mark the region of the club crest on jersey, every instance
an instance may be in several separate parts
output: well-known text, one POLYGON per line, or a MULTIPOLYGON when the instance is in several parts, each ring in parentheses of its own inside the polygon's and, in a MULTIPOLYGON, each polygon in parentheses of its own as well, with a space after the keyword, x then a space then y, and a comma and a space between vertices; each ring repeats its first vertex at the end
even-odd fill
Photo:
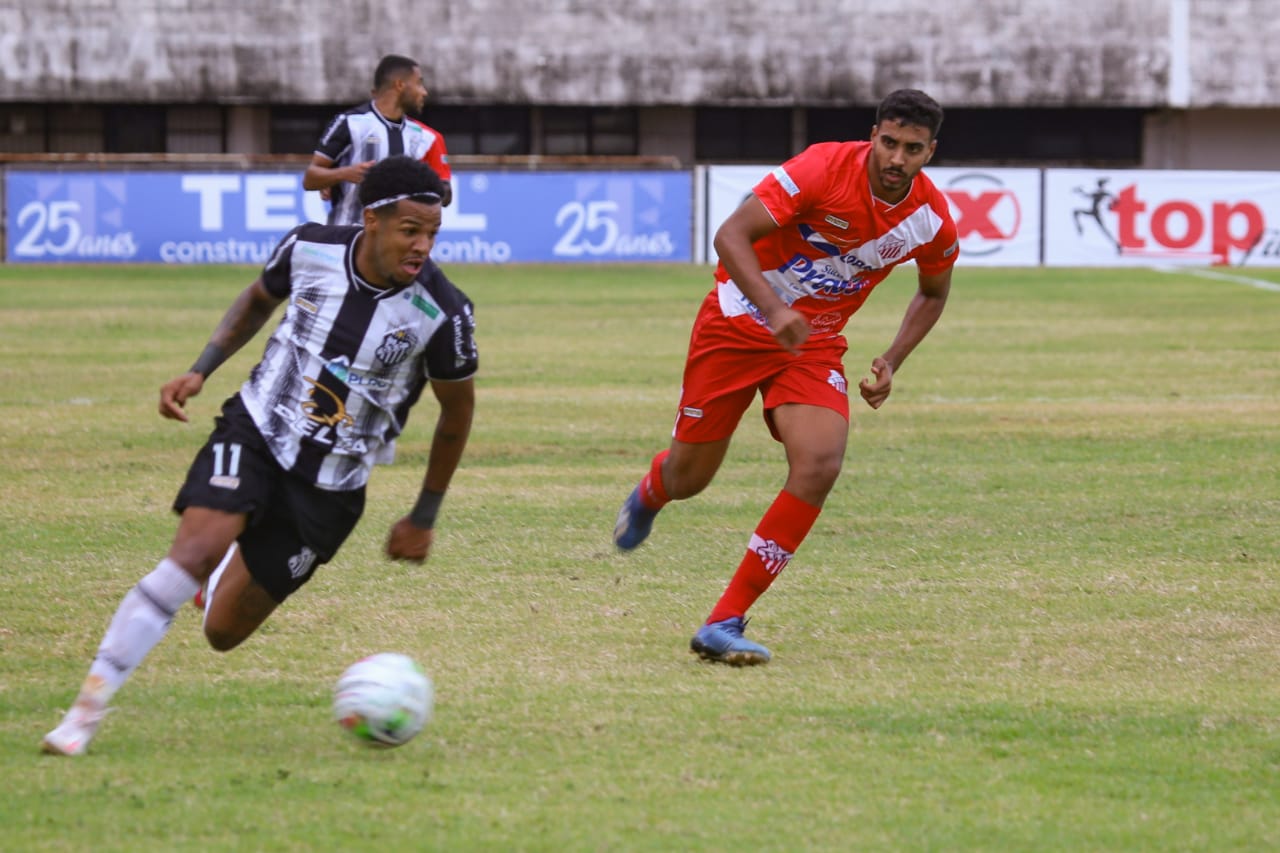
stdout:
POLYGON ((417 346, 417 338, 409 329, 402 329, 388 333, 375 351, 377 358, 385 365, 392 366, 402 362, 417 346))
POLYGON ((895 260, 901 256, 906 248, 906 241, 902 238, 896 235, 891 235, 877 242, 877 250, 881 258, 885 260, 895 260))

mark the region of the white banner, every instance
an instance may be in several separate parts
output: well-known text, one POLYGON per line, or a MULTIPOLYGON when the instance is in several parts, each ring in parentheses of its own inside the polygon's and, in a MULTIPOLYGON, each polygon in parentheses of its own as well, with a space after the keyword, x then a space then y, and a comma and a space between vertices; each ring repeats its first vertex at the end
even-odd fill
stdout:
POLYGON ((1037 266, 1041 261, 1041 171, 1033 168, 926 168, 925 172, 949 200, 951 213, 956 225, 961 248, 959 264, 963 266, 1037 266))
MULTIPOLYGON (((1041 206, 1040 199, 1041 178, 1039 169, 989 169, 931 168, 925 172, 948 198, 961 242, 961 264, 980 266, 1034 266, 1040 263, 1041 206)), ((695 260, 717 263, 713 242, 716 230, 750 193, 755 184, 772 169, 773 165, 752 166, 708 166, 694 179, 698 185, 705 186, 705 195, 698 209, 698 236, 695 240, 695 260)))
POLYGON ((695 248, 701 252, 694 258, 714 265, 719 261, 713 245, 714 236, 719 227, 750 193, 752 189, 776 164, 768 165, 733 166, 729 165, 701 167, 702 174, 695 174, 695 182, 705 186, 705 206, 695 226, 695 248))
POLYGON ((1280 263, 1280 172, 1181 171, 1046 169, 1045 174, 1045 264, 1049 266, 1147 266, 1155 264, 1274 266, 1280 263))

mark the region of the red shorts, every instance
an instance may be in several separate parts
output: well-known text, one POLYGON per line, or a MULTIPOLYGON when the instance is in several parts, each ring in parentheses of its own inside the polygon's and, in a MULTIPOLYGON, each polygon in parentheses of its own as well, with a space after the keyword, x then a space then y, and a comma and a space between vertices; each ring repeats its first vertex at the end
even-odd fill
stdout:
POLYGON ((713 296, 701 310, 693 328, 673 435, 676 440, 689 443, 705 443, 730 437, 758 391, 762 397, 765 420, 775 440, 780 440, 771 418, 772 409, 785 404, 801 404, 829 408, 849 420, 848 388, 841 361, 848 345, 842 335, 827 339, 816 345, 807 344, 797 356, 782 349, 771 336, 765 341, 754 331, 755 321, 747 317, 725 318, 713 296))

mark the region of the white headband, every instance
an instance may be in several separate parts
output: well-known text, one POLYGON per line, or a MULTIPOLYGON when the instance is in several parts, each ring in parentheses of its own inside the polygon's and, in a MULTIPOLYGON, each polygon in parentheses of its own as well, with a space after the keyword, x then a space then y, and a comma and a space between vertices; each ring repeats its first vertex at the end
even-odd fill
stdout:
POLYGON ((426 204, 436 204, 442 202, 442 197, 437 193, 423 191, 425 192, 408 193, 393 196, 376 201, 364 206, 363 210, 370 210, 396 203, 401 200, 410 199, 418 200, 426 204))

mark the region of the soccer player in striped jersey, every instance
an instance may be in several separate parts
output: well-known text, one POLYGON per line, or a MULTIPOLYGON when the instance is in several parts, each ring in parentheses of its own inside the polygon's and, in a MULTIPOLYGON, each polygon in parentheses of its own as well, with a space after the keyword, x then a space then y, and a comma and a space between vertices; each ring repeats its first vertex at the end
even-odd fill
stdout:
POLYGON ((411 408, 429 386, 439 405, 426 472, 414 507, 392 526, 384 549, 390 558, 422 563, 431 553, 438 510, 467 445, 474 407, 474 376, 478 367, 471 302, 428 257, 441 224, 442 181, 426 164, 402 155, 378 161, 361 182, 362 226, 299 225, 281 241, 256 281, 236 298, 191 369, 161 387, 159 413, 185 423, 187 402, 200 393, 208 376, 253 337, 282 303, 286 306, 261 358, 239 390, 226 401, 173 504, 180 521, 167 555, 125 595, 108 627, 73 706, 42 742, 45 752, 77 756, 86 750, 114 694, 164 635, 180 606, 200 593, 204 633, 212 648, 223 652, 239 645, 336 553, 361 516, 372 465, 390 462, 411 408))
POLYGON ((443 134, 409 115, 421 111, 428 93, 419 64, 412 58, 389 54, 381 59, 375 71, 372 100, 340 113, 331 120, 303 176, 304 190, 320 190, 330 202, 329 224, 360 224, 362 212, 356 188, 372 165, 385 157, 402 154, 427 163, 443 180, 442 204, 447 207, 452 198, 451 173, 443 134))
POLYGON ((720 258, 713 287, 694 322, 672 442, 652 459, 649 470, 623 504, 615 523, 614 542, 622 551, 636 548, 649 534, 656 515, 668 502, 689 498, 704 490, 719 469, 739 420, 757 393, 761 394, 767 426, 786 451, 787 480, 751 536, 747 550, 723 594, 691 641, 691 650, 704 659, 736 665, 767 664, 771 651, 743 636, 746 613, 789 562, 811 528, 839 474, 847 442, 849 407, 843 358, 848 346, 841 329, 894 266, 910 260, 917 265, 918 289, 891 344, 870 365, 871 376, 858 384, 862 398, 875 410, 888 398, 896 372, 939 319, 949 295, 952 267, 958 255, 957 232, 944 196, 921 171, 934 153, 943 111, 933 99, 918 90, 897 90, 881 101, 869 141, 815 144, 772 171, 718 230, 714 243, 720 258))

